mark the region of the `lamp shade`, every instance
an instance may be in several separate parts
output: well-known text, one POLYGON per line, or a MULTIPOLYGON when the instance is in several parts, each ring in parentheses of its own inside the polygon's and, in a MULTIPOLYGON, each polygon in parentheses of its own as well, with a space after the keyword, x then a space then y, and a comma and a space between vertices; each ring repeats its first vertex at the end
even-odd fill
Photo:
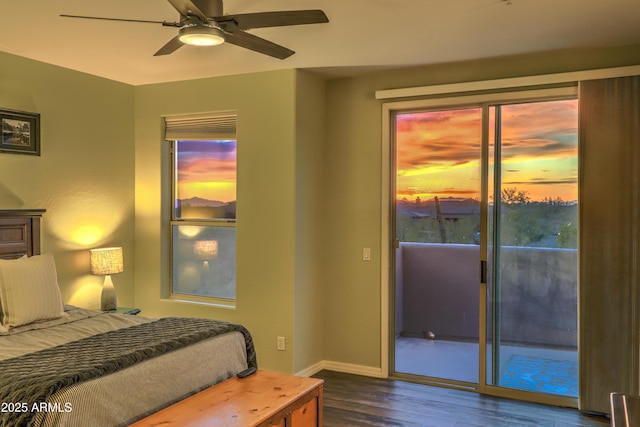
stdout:
POLYGON ((218 254, 218 240, 199 240, 194 243, 194 251, 198 259, 202 259, 204 260, 217 258, 218 254))
POLYGON ((122 272, 124 268, 123 263, 123 251, 121 247, 109 247, 111 248, 90 249, 90 266, 91 274, 98 275, 108 275, 122 272))

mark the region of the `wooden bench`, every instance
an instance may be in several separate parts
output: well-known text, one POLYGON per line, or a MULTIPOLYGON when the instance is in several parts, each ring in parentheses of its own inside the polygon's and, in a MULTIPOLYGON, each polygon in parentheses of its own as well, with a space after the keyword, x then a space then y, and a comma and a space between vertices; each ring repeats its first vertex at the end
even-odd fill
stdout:
POLYGON ((160 426, 164 427, 247 426, 317 427, 322 426, 322 410, 323 380, 296 376, 258 370, 255 374, 243 379, 233 377, 185 399, 133 424, 132 427, 145 427, 160 426))

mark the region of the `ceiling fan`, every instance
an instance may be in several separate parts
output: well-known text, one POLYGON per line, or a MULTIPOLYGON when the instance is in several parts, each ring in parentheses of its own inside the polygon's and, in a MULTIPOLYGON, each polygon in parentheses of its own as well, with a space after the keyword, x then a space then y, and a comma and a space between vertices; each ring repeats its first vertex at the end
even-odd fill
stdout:
POLYGON ((154 56, 166 55, 174 52, 185 44, 200 46, 209 46, 218 45, 226 42, 270 56, 280 59, 285 59, 294 54, 292 50, 247 32, 248 29, 321 23, 330 22, 322 10, 302 10, 263 12, 228 15, 223 15, 223 0, 168 0, 171 5, 180 13, 180 22, 155 21, 60 14, 64 17, 150 23, 179 28, 177 35, 156 52, 154 56))

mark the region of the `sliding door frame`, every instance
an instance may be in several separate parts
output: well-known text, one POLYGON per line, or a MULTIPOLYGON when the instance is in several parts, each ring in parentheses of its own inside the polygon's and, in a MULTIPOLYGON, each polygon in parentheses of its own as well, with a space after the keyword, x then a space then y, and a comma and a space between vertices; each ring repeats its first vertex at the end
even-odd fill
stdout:
MULTIPOLYGON (((491 105, 576 98, 578 94, 577 83, 571 83, 560 87, 546 88, 532 88, 508 92, 494 92, 438 98, 386 102, 382 104, 382 155, 381 210, 382 214, 381 247, 381 273, 382 281, 381 308, 381 329, 382 333, 381 350, 382 373, 384 377, 393 377, 407 379, 395 373, 395 267, 395 246, 393 240, 395 233, 391 226, 395 223, 395 175, 394 157, 395 143, 394 139, 395 127, 393 120, 397 112, 423 111, 437 109, 474 107, 483 109, 482 139, 481 206, 481 220, 480 261, 486 263, 488 240, 487 235, 488 213, 488 188, 490 156, 489 147, 489 109, 491 105)), ((491 395, 560 406, 577 407, 579 399, 505 388, 488 384, 487 373, 487 283, 482 283, 479 276, 478 284, 480 288, 479 303, 479 383, 473 388, 481 393, 491 395)), ((451 381, 433 383, 426 380, 411 378, 416 381, 431 384, 469 390, 469 386, 451 381)))

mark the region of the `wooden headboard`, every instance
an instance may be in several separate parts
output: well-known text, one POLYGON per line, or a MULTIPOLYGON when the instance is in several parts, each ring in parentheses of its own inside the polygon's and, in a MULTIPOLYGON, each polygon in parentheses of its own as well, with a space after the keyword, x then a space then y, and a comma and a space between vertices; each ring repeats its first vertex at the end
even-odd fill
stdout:
POLYGON ((40 254, 41 249, 40 244, 40 220, 46 209, 32 209, 28 210, 0 210, 0 258, 5 259, 14 259, 26 255, 30 256, 40 254))

